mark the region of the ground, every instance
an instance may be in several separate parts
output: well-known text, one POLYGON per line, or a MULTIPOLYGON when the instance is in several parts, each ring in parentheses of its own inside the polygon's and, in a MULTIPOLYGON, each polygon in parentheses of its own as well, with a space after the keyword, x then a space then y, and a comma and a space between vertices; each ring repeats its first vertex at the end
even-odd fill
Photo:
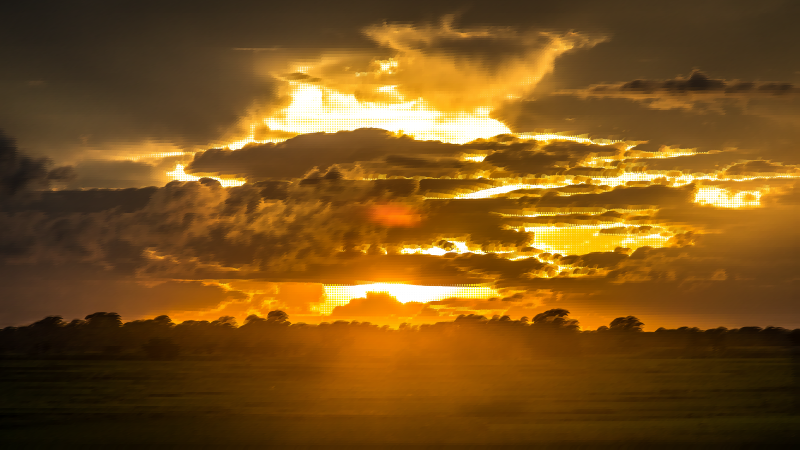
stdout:
POLYGON ((0 360, 0 439, 6 448, 134 447, 138 448, 327 446, 383 448, 392 445, 472 445, 485 446, 534 444, 538 448, 675 448, 756 448, 793 442, 800 436, 800 415, 796 414, 797 386, 790 358, 703 359, 661 359, 580 357, 508 361, 458 361, 333 358, 313 362, 297 356, 247 360, 112 361, 106 360, 0 360))

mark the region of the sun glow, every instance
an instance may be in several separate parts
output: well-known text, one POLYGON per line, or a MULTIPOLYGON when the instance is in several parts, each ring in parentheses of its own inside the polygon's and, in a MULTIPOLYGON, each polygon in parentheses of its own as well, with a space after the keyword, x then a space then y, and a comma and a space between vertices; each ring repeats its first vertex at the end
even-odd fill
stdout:
POLYGON ((760 206, 761 191, 742 191, 734 193, 726 189, 715 187, 700 187, 697 192, 694 201, 701 205, 708 205, 720 208, 735 208, 756 207, 760 206))
POLYGON ((315 308, 317 312, 327 315, 331 313, 335 307, 345 305, 353 299, 366 297, 368 292, 379 293, 387 293, 396 298, 400 303, 415 302, 424 303, 451 298, 478 299, 486 299, 500 296, 496 290, 487 286, 473 285, 439 286, 412 285, 400 283, 373 283, 369 284, 347 285, 335 284, 323 285, 325 301, 315 308))
POLYGON ((167 175, 172 177, 173 181, 197 181, 206 178, 218 181, 222 187, 229 187, 240 186, 247 183, 247 179, 243 178, 219 177, 221 176, 210 174, 197 173, 189 174, 185 173, 182 164, 178 164, 172 172, 167 172, 167 175))

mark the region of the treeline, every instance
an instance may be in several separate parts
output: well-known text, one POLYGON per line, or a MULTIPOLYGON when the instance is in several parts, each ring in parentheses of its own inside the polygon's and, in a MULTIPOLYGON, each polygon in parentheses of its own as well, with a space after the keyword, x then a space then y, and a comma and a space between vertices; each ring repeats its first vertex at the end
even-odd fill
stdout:
POLYGON ((179 358, 296 356, 313 358, 370 357, 396 357, 417 360, 426 358, 479 359, 497 359, 618 354, 671 357, 726 357, 787 355, 789 346, 800 345, 800 329, 745 327, 737 329, 718 328, 703 330, 697 328, 659 329, 654 332, 643 332, 643 322, 633 316, 621 317, 596 330, 581 331, 577 320, 571 319, 566 309, 552 309, 529 319, 512 320, 507 316, 488 318, 478 315, 461 315, 455 321, 420 325, 401 324, 397 329, 364 322, 342 320, 314 325, 290 322, 286 312, 272 311, 265 317, 250 315, 240 327, 233 317, 222 317, 214 321, 186 321, 176 324, 166 315, 123 323, 119 314, 99 312, 66 323, 61 316, 50 316, 27 326, 3 328, 0 332, 0 357, 48 358, 94 357, 99 358, 140 358, 167 360, 179 358))

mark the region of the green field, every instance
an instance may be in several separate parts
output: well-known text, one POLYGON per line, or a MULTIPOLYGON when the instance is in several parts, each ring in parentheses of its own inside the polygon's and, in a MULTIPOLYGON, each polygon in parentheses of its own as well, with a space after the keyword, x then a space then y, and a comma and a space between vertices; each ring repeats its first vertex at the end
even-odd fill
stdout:
POLYGON ((542 448, 654 448, 761 448, 794 442, 800 437, 800 415, 794 414, 797 392, 790 359, 652 359, 587 357, 515 361, 466 362, 426 360, 327 360, 318 363, 300 358, 283 357, 257 360, 173 361, 0 360, 0 448, 128 447, 132 448, 309 446, 384 447, 391 445, 502 445, 536 444, 542 448))

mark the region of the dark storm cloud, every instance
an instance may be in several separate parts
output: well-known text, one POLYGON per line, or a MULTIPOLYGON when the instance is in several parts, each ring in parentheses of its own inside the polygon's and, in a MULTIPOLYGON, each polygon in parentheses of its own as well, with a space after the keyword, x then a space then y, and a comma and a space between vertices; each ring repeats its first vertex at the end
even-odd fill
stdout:
POLYGON ((517 279, 532 271, 543 269, 548 265, 535 259, 526 259, 518 261, 512 261, 493 254, 483 255, 468 254, 454 258, 453 263, 469 270, 494 276, 498 276, 502 279, 508 278, 517 279))
POLYGON ((651 109, 670 109, 677 108, 694 109, 705 112, 710 108, 720 110, 721 106, 713 105, 718 102, 722 104, 731 100, 745 100, 750 97, 769 96, 777 97, 796 96, 800 90, 791 83, 767 82, 763 83, 734 81, 712 78, 701 71, 696 70, 687 76, 664 80, 653 80, 641 79, 615 84, 597 84, 581 90, 566 90, 559 93, 584 97, 605 97, 629 99, 644 102, 651 109))
MULTIPOLYGON (((461 308, 493 309, 492 303, 527 314, 542 303, 613 315, 739 314, 761 323, 796 309, 796 246, 797 186, 772 185, 760 211, 724 211, 689 205, 694 187, 624 187, 597 193, 598 186, 580 184, 557 190, 515 193, 528 198, 423 202, 417 195, 495 186, 488 180, 358 180, 335 176, 369 169, 388 176, 453 176, 476 170, 505 174, 614 175, 618 169, 576 167, 588 153, 616 151, 577 144, 538 145, 516 142, 507 147, 491 141, 463 146, 409 141, 374 129, 328 135, 314 135, 235 151, 211 150, 198 155, 190 170, 248 177, 262 182, 224 190, 214 181, 175 183, 157 189, 45 192, 0 214, 0 251, 5 323, 18 323, 73 310, 54 307, 73 304, 84 313, 115 308, 124 314, 148 314, 174 307, 206 310, 230 299, 232 312, 268 301, 270 293, 246 303, 241 294, 212 284, 218 279, 329 281, 387 280, 425 284, 483 283, 498 280, 498 286, 556 292, 536 299, 462 302, 461 308), (627 207, 659 206, 658 219, 701 229, 670 249, 567 256, 560 261, 599 269, 596 274, 573 278, 557 277, 555 259, 510 261, 487 255, 396 255, 399 245, 432 244, 462 236, 487 249, 525 244, 529 235, 506 229, 496 211, 549 206, 627 207), (400 197, 423 216, 418 228, 388 228, 370 221, 365 211, 376 202, 400 197), (482 163, 454 161, 461 151, 496 150, 482 163), (211 285, 177 282, 141 285, 133 281, 163 281, 207 279, 211 285), (91 268, 62 276, 57 269, 80 264, 91 268), (292 182, 263 181, 267 178, 301 178, 292 182), (566 191, 586 192, 567 198, 566 191)), ((72 6, 16 5, 0 34, 3 38, 0 119, 31 151, 64 159, 85 160, 82 151, 139 152, 136 143, 152 140, 181 148, 196 147, 221 136, 254 101, 260 114, 284 103, 271 92, 270 73, 293 59, 289 50, 278 56, 275 46, 315 47, 310 53, 352 56, 346 47, 363 46, 359 30, 382 19, 409 21, 368 28, 368 34, 386 49, 368 49, 371 57, 397 56, 404 69, 375 82, 395 83, 412 98, 421 95, 437 106, 461 108, 488 104, 506 105, 494 113, 516 130, 551 129, 608 138, 649 140, 645 151, 669 145, 706 150, 739 148, 725 153, 640 162, 649 170, 727 168, 731 176, 790 173, 799 161, 795 63, 795 4, 715 5, 692 1, 655 9, 629 2, 494 3, 473 7, 459 21, 419 26, 421 16, 439 17, 443 6, 412 2, 393 5, 271 5, 138 4, 129 11, 106 5, 83 12, 72 6), (551 95, 547 92, 637 78, 638 82, 609 85, 615 95, 551 95), (614 39, 600 46, 584 31, 602 29, 614 39), (700 73, 667 79, 686 67, 705 67, 713 78, 700 73), (669 22, 682 33, 665 33, 656 21, 669 22), (535 101, 507 102, 509 92, 535 101), (727 81, 734 80, 785 80, 772 83, 727 81), (231 47, 260 48, 264 51, 239 51, 231 47)), ((126 178, 151 185, 149 167, 140 163, 83 163, 79 167, 80 186, 126 186, 126 178)), ((3 162, 3 186, 22 185, 26 193, 66 174, 16 154, 3 162)), ((290 306, 306 313, 314 294, 290 306)), ((333 74, 319 82, 344 82, 333 74)))
POLYGON ((267 80, 258 80, 252 72, 250 54, 228 50, 190 49, 99 47, 61 48, 61 53, 51 48, 27 47, 29 55, 12 55, 13 60, 29 60, 46 56, 52 58, 42 67, 33 67, 28 70, 46 82, 40 87, 21 87, 26 81, 21 74, 13 77, 22 79, 0 83, 0 88, 6 99, 5 108, 0 109, 0 121, 22 141, 24 147, 40 154, 45 153, 62 161, 78 159, 85 150, 117 152, 122 149, 131 152, 146 152, 146 143, 152 141, 168 142, 178 148, 193 149, 200 148, 220 137, 227 128, 234 126, 238 118, 254 100, 271 98, 271 86, 267 80), (48 133, 40 133, 43 126, 48 133))
MULTIPOLYGON (((419 181, 419 190, 422 195, 435 198, 444 196, 445 198, 450 197, 459 192, 476 190, 489 188, 495 185, 493 181, 488 179, 423 179, 419 181)), ((472 206, 478 205, 478 207, 483 208, 483 205, 479 202, 475 203, 471 203, 472 206)), ((458 207, 457 204, 453 204, 452 207, 458 207)))
POLYGON ((654 206, 653 207, 687 206, 691 203, 696 189, 694 185, 688 185, 683 187, 673 188, 665 186, 655 185, 643 187, 617 187, 610 191, 596 194, 587 194, 563 197, 555 195, 544 195, 536 206, 549 207, 582 206, 580 207, 599 206, 607 208, 625 208, 654 206))
POLYGON ((404 168, 418 170, 432 168, 452 168, 457 169, 463 167, 464 163, 454 159, 448 160, 435 160, 427 158, 415 157, 411 157, 403 155, 389 155, 384 160, 387 165, 392 166, 396 166, 404 168))
POLYGON ((649 93, 662 92, 676 94, 684 94, 692 92, 719 92, 723 91, 738 92, 745 92, 751 90, 756 86, 752 83, 738 83, 730 88, 725 80, 710 78, 701 71, 694 71, 687 77, 678 77, 673 79, 661 81, 639 79, 619 84, 604 84, 592 86, 585 91, 585 95, 612 95, 618 92, 643 93, 649 93))
POLYGON ((739 163, 739 161, 747 159, 747 154, 733 150, 727 151, 720 151, 712 153, 701 153, 688 156, 681 156, 672 158, 656 159, 650 159, 641 161, 642 166, 649 171, 681 171, 688 174, 697 173, 711 173, 739 163))
POLYGON ((69 180, 74 177, 74 169, 68 166, 52 168, 52 161, 48 158, 35 158, 23 155, 18 150, 16 144, 13 140, 5 136, 0 129, 0 208, 8 201, 13 201, 17 196, 35 191, 48 189, 53 182, 61 182, 69 180))
MULTIPOLYGON (((710 296, 708 288, 737 276, 744 280, 748 276, 765 281, 773 278, 777 267, 786 270, 788 259, 779 256, 760 269, 750 269, 766 262, 756 257, 758 246, 752 247, 741 256, 720 258, 713 250, 731 243, 717 242, 709 245, 705 254, 694 255, 682 249, 636 251, 630 258, 623 253, 585 255, 560 260, 578 267, 615 269, 606 277, 587 279, 531 279, 528 274, 558 275, 555 267, 532 258, 512 262, 494 255, 453 255, 441 257, 418 255, 372 255, 359 252, 365 244, 392 242, 391 233, 403 236, 402 228, 385 233, 370 224, 353 221, 355 208, 316 203, 262 201, 262 187, 246 185, 239 188, 222 189, 216 183, 176 182, 155 191, 144 207, 125 213, 117 211, 50 217, 41 213, 4 214, 6 260, 21 263, 34 271, 50 264, 83 261, 113 273, 186 279, 213 278, 347 282, 362 280, 393 280, 422 284, 452 284, 494 281, 498 287, 517 289, 540 289, 607 298, 606 310, 632 308, 632 303, 609 301, 604 292, 627 292, 630 288, 616 286, 634 283, 668 283, 667 292, 701 291, 710 296)), ((748 218, 742 229, 759 226, 759 212, 725 211, 698 207, 686 208, 685 200, 692 187, 676 188, 653 186, 646 188, 619 188, 598 196, 589 204, 681 204, 677 212, 692 210, 704 217, 676 216, 667 219, 716 226, 722 223, 734 224, 748 218)), ((485 226, 485 239, 501 231, 524 241, 525 234, 499 229, 500 221, 482 221, 480 216, 501 205, 518 205, 517 201, 506 199, 434 202, 427 236, 438 230, 461 231, 474 237, 481 235, 481 226, 485 226), (476 214, 473 221, 462 214, 476 214)), ((461 307, 482 310, 493 310, 492 302, 471 301, 461 307)), ((671 310, 639 299, 637 304, 647 312, 671 310)), ((774 233, 774 239, 791 239, 790 235, 774 233)), ((747 311, 747 304, 737 303, 740 311, 747 311)), ((588 304, 579 296, 576 305, 588 304)), ((164 308, 172 304, 164 298, 164 308)), ((82 191, 89 195, 100 191, 82 191)))
MULTIPOLYGON (((636 80, 621 84, 618 89, 621 91, 646 92, 663 91, 671 93, 682 93, 700 91, 717 91, 725 89, 726 83, 721 80, 710 79, 703 73, 699 71, 693 71, 688 78, 678 78, 661 82, 657 82, 646 80, 636 80)), ((601 85, 590 89, 592 91, 606 91, 601 85)))
POLYGON ((693 148, 701 152, 716 150, 726 150, 722 154, 661 160, 647 160, 645 165, 658 169, 667 169, 673 160, 682 163, 675 168, 704 169, 714 166, 698 165, 701 160, 714 160, 714 164, 726 165, 740 161, 761 158, 788 164, 798 164, 798 160, 793 141, 800 138, 800 127, 790 120, 800 116, 800 108, 780 114, 766 115, 751 114, 737 106, 730 106, 723 114, 711 112, 699 116, 681 109, 662 110, 649 108, 644 103, 615 98, 581 98, 570 96, 544 96, 534 101, 521 103, 500 112, 509 117, 512 129, 530 130, 534 129, 579 130, 592 136, 607 138, 648 141, 636 148, 656 152, 662 145, 677 148, 693 148))
POLYGON ((8 206, 7 212, 38 211, 50 214, 79 213, 91 213, 115 209, 121 212, 132 212, 143 209, 158 188, 154 187, 147 188, 71 190, 48 191, 39 193, 31 200, 8 206))
POLYGON ((428 244, 455 236, 469 236, 472 242, 481 245, 495 245, 515 247, 524 243, 529 238, 526 234, 502 228, 505 222, 503 218, 493 212, 500 210, 519 208, 519 202, 506 199, 479 199, 474 200, 439 201, 425 204, 423 220, 417 227, 401 228, 393 228, 388 230, 385 238, 387 243, 391 245, 398 245, 420 243, 428 244))
POLYGON ((380 196, 384 194, 387 194, 394 197, 406 197, 416 193, 419 187, 419 181, 406 179, 395 179, 391 180, 374 180, 374 191, 376 196, 380 196))
POLYGON ((713 79, 701 71, 696 70, 686 77, 679 77, 665 81, 643 80, 636 80, 616 85, 599 85, 589 88, 586 93, 600 95, 612 95, 616 92, 643 93, 647 94, 661 92, 671 94, 710 93, 721 92, 728 94, 766 94, 781 95, 799 92, 791 83, 765 83, 743 82, 731 82, 721 79, 713 79))
POLYGON ((781 164, 776 164, 769 161, 758 160, 742 163, 738 163, 729 167, 724 171, 725 175, 733 177, 738 176, 767 176, 781 174, 787 175, 800 173, 800 169, 792 166, 785 166, 781 164))
POLYGON ((575 166, 591 154, 602 155, 609 155, 622 154, 621 149, 613 146, 606 146, 568 142, 556 142, 546 145, 532 145, 528 148, 511 148, 497 151, 486 157, 483 162, 504 168, 514 174, 552 174, 560 172, 556 168, 564 169, 575 166))
POLYGON ((134 188, 149 184, 154 186, 162 184, 162 176, 155 172, 156 168, 151 164, 133 161, 90 161, 80 161, 75 166, 76 175, 67 188, 134 188))
MULTIPOLYGON (((583 255, 571 255, 561 259, 560 262, 564 264, 569 264, 574 266, 592 268, 614 268, 622 262, 626 260, 629 256, 623 253, 599 252, 593 252, 583 255)), ((642 254, 643 252, 638 253, 642 254)))
POLYGON ((197 154, 191 164, 186 167, 189 172, 205 172, 248 177, 253 179, 264 178, 294 178, 301 177, 315 167, 325 170, 331 165, 361 161, 368 161, 394 154, 413 155, 444 155, 457 153, 461 147, 457 145, 438 142, 430 142, 416 141, 408 137, 397 137, 385 130, 373 129, 361 129, 354 131, 343 131, 331 134, 319 133, 302 135, 277 144, 250 145, 240 150, 213 149, 197 154))

